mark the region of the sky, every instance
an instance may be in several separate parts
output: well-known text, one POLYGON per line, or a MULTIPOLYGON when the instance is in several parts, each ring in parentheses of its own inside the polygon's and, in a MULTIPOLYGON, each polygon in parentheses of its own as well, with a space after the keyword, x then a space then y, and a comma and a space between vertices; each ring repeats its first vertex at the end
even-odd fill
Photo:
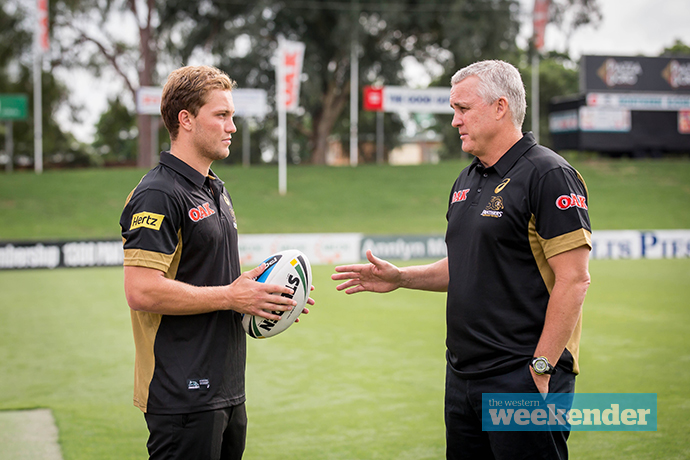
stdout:
MULTIPOLYGON (((555 25, 547 25, 544 50, 568 51, 571 57, 576 59, 583 55, 616 55, 623 56, 636 55, 657 56, 667 47, 672 46, 677 39, 690 46, 690 0, 599 0, 603 17, 598 26, 587 25, 578 29, 566 44, 566 38, 555 25)), ((85 142, 92 142, 94 131, 93 126, 107 106, 107 97, 117 91, 100 82, 95 81, 85 74, 80 75, 72 72, 68 84, 74 91, 73 101, 84 104, 88 109, 82 124, 71 123, 67 113, 58 113, 61 124, 73 132, 78 139, 85 142)), ((532 31, 531 21, 528 17, 522 29, 520 46, 524 46, 532 31)), ((531 13, 534 0, 520 0, 523 12, 531 13)))
MULTIPOLYGON (((678 39, 690 46, 690 0, 599 0, 600 7, 603 18, 599 26, 582 26, 572 37, 569 49, 571 57, 576 58, 582 55, 617 55, 624 56, 635 55, 658 56, 666 47, 670 47, 678 39)), ((565 38, 555 25, 549 25, 546 30, 545 41, 545 50, 566 51, 565 38)), ((531 11, 533 0, 521 0, 524 10, 531 11)), ((531 33, 532 28, 529 24, 523 32, 531 33)))

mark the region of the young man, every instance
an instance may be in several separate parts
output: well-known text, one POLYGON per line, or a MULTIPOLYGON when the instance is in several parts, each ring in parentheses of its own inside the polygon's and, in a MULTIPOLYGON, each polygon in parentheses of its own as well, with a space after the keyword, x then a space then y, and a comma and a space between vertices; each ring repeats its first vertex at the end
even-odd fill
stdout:
POLYGON ((124 247, 124 289, 131 313, 136 352, 135 367, 134 404, 144 412, 150 435, 147 445, 151 459, 241 459, 245 446, 246 422, 244 378, 246 351, 241 315, 248 314, 279 320, 273 312, 290 310, 295 302, 281 295, 292 291, 284 286, 263 284, 252 280, 264 271, 263 265, 241 275, 238 253, 237 228, 232 202, 223 182, 210 169, 212 162, 228 157, 234 127, 232 90, 235 84, 223 71, 208 66, 187 66, 172 72, 163 90, 161 113, 171 139, 171 151, 161 153, 160 164, 147 173, 128 198, 120 220, 124 247))
POLYGON ((562 157, 536 143, 531 133, 521 133, 526 105, 524 87, 518 70, 502 61, 481 61, 456 72, 451 81, 450 104, 454 111, 453 124, 461 136, 463 150, 476 157, 459 175, 449 196, 447 239, 448 258, 429 265, 399 268, 368 253, 369 264, 337 267, 333 280, 347 280, 337 287, 349 294, 365 291, 388 292, 401 287, 447 292, 447 364, 445 408, 447 459, 567 459, 567 431, 506 432, 482 431, 482 393, 574 393, 583 301, 590 281, 588 270, 591 230, 587 209, 587 191, 583 179, 562 157))

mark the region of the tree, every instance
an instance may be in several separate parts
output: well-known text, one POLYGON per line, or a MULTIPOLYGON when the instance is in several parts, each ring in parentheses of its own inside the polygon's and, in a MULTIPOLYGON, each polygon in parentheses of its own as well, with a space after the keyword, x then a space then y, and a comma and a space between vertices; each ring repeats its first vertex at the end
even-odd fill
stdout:
POLYGON ((503 56, 514 50, 518 24, 514 0, 465 0, 455 1, 441 0, 388 2, 383 0, 361 3, 354 1, 260 1, 241 11, 235 7, 243 2, 217 0, 204 2, 204 7, 181 1, 168 2, 161 15, 161 25, 177 22, 176 35, 179 39, 168 42, 170 56, 179 51, 179 61, 187 62, 203 42, 205 52, 218 59, 218 64, 245 87, 261 87, 274 94, 274 70, 271 62, 279 37, 306 43, 305 72, 300 103, 305 110, 303 115, 290 117, 291 126, 303 137, 313 163, 324 163, 329 137, 335 132, 347 132, 349 127, 344 113, 349 103, 350 83, 351 47, 355 40, 359 48, 360 85, 375 83, 391 85, 404 84, 402 61, 406 57, 411 56, 426 64, 434 62, 446 79, 453 68, 486 55, 503 56), (226 11, 233 8, 232 16, 226 11), (204 28, 194 27, 204 23, 204 28))
POLYGON ((121 101, 119 97, 108 101, 108 109, 101 116, 96 125, 96 135, 93 145, 99 155, 107 162, 121 163, 136 162, 137 158, 137 123, 136 118, 125 105, 121 101))
MULTIPOLYGON (((0 93, 14 93, 29 95, 29 120, 13 122, 14 154, 16 159, 23 159, 28 164, 33 157, 34 149, 32 56, 32 32, 30 25, 31 10, 26 11, 26 4, 16 1, 11 1, 0 7, 0 93)), ((85 146, 76 141, 72 134, 63 132, 56 121, 55 113, 62 105, 67 103, 67 88, 54 78, 53 71, 43 69, 42 74, 42 93, 43 111, 42 115, 44 151, 46 155, 45 165, 49 167, 67 164, 74 165, 91 165, 94 158, 85 146)), ((3 137, 7 135, 2 124, 3 137)))
POLYGON ((677 38, 672 46, 665 48, 661 55, 662 56, 690 56, 690 45, 687 45, 677 38))
POLYGON ((551 0, 549 10, 550 22, 556 25, 559 29, 566 37, 566 43, 568 43, 574 32, 584 25, 591 24, 596 25, 601 21, 602 15, 599 6, 598 0, 551 0))
MULTIPOLYGON (((157 83, 157 65, 165 31, 157 28, 157 0, 104 0, 96 2, 85 0, 53 0, 51 4, 51 14, 54 18, 56 45, 59 49, 59 58, 52 64, 73 68, 89 68, 98 75, 103 73, 106 68, 112 70, 119 78, 131 97, 131 101, 136 101, 136 90, 142 86, 150 86, 157 83), (126 29, 128 25, 132 25, 136 31, 136 39, 128 39, 121 29, 126 29)), ((151 115, 139 115, 137 118, 139 151, 138 162, 139 167, 150 167, 154 161, 151 149, 151 115)))

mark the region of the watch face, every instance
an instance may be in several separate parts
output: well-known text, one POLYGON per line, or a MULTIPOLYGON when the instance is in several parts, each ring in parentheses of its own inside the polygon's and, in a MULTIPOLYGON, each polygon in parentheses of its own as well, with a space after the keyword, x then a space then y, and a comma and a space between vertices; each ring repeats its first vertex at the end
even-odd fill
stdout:
POLYGON ((547 370, 547 363, 542 359, 536 359, 533 365, 534 369, 537 373, 542 373, 547 370))

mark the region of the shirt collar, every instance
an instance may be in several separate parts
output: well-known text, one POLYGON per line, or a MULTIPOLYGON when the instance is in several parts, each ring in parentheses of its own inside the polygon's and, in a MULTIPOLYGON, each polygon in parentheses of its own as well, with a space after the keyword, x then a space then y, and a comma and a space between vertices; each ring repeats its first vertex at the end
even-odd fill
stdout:
MULTIPOLYGON (((506 175, 517 161, 531 148, 536 144, 536 140, 531 132, 523 133, 523 137, 517 142, 491 167, 502 177, 506 175)), ((480 171, 484 169, 479 159, 475 157, 468 169, 468 176, 474 168, 479 168, 480 171)))
POLYGON ((207 177, 211 179, 219 181, 220 185, 224 185, 222 181, 220 181, 212 170, 209 170, 209 175, 205 176, 200 173, 183 161, 173 155, 168 151, 162 151, 160 157, 160 164, 169 167, 181 175, 200 188, 205 184, 207 177))

